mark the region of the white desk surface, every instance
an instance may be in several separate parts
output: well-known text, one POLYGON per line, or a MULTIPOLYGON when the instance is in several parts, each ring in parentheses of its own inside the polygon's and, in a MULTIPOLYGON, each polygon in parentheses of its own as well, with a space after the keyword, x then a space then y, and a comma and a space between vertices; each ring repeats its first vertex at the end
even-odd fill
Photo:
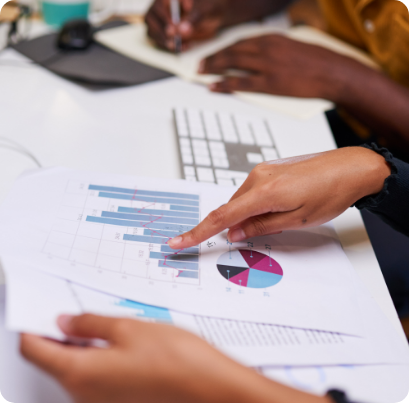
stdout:
MULTIPOLYGON (((24 58, 14 51, 9 49, 0 53, 0 136, 11 138, 28 148, 44 166, 65 166, 80 169, 104 171, 114 173, 170 178, 181 178, 181 171, 177 156, 178 150, 172 122, 171 109, 176 106, 188 106, 264 117, 271 112, 227 95, 210 93, 206 88, 174 78, 140 86, 97 92, 92 92, 58 77, 35 65, 24 62, 24 58), (16 64, 5 63, 1 60, 16 60, 16 64)), ((334 223, 345 251, 354 267, 376 301, 402 337, 402 343, 406 341, 360 215, 356 209, 350 209, 334 221, 334 223)), ((0 148, 0 200, 4 198, 16 177, 25 170, 35 168, 34 163, 20 154, 0 148)), ((308 152, 322 151, 322 144, 333 144, 328 131, 323 130, 308 146, 308 152)))

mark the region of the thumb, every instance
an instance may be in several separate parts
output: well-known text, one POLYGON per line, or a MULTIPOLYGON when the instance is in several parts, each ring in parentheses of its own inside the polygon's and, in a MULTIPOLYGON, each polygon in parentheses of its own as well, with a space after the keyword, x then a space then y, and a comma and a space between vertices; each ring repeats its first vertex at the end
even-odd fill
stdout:
POLYGON ((115 334, 114 329, 116 328, 115 324, 119 319, 94 315, 92 314, 84 314, 79 316, 64 315, 58 316, 57 322, 61 330, 68 336, 84 338, 97 338, 109 341, 115 341, 115 334))

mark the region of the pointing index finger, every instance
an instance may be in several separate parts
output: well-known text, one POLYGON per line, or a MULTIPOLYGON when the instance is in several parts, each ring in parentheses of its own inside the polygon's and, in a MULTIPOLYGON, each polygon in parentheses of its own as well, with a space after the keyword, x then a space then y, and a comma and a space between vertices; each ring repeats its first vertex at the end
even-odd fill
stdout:
POLYGON ((169 241, 168 244, 171 248, 176 249, 186 248, 197 245, 215 235, 226 229, 237 224, 259 212, 257 206, 257 202, 254 198, 251 192, 250 192, 236 199, 235 199, 213 211, 200 223, 190 231, 169 241))

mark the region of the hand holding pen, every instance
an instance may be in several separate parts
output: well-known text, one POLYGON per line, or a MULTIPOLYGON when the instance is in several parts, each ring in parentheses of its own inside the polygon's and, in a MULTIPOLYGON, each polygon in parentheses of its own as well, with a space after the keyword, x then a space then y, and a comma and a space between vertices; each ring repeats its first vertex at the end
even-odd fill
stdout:
POLYGON ((227 0, 155 0, 148 12, 145 18, 148 30, 148 36, 154 40, 159 47, 178 53, 187 49, 192 45, 192 42, 207 39, 213 37, 224 24, 225 20, 227 0))

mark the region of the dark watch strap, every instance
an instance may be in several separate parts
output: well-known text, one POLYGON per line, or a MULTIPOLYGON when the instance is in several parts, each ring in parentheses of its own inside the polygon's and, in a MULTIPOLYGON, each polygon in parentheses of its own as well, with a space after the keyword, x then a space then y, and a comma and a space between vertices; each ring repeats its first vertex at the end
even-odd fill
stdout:
POLYGON ((327 392, 327 396, 331 398, 334 402, 335 403, 353 403, 348 400, 347 395, 343 392, 339 390, 337 390, 333 389, 335 390, 330 390, 327 392))

